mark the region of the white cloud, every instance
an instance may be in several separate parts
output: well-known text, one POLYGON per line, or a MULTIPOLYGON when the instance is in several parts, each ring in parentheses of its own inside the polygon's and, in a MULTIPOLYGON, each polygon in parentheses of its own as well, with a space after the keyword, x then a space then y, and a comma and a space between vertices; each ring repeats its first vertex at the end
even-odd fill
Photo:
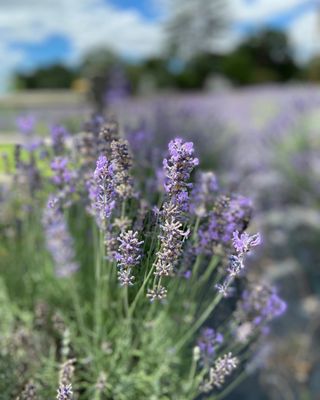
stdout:
POLYGON ((32 0, 22 1, 16 0, 6 4, 0 3, 0 29, 3 33, 3 41, 22 41, 35 43, 40 41, 52 34, 60 34, 66 36, 71 42, 74 48, 74 57, 79 55, 95 44, 104 44, 110 46, 123 53, 133 53, 138 56, 145 56, 159 51, 161 45, 162 33, 159 24, 145 20, 139 13, 133 10, 119 10, 109 5, 103 0, 32 0))
POLYGON ((303 15, 289 26, 288 31, 289 36, 296 51, 296 56, 298 60, 302 63, 308 61, 309 58, 317 54, 320 55, 320 13, 314 9, 309 11, 303 15))
POLYGON ((304 0, 257 0, 253 1, 239 0, 231 0, 231 8, 234 20, 238 22, 252 22, 256 24, 262 23, 269 19, 269 18, 286 11, 296 6, 298 6, 307 2, 304 0))
MULTIPOLYGON (((142 57, 158 53, 161 49, 163 33, 159 23, 146 20, 136 10, 119 10, 109 5, 103 0, 11 0, 7 2, 0 1, 0 29, 1 45, 0 49, 1 61, 0 73, 2 81, 8 74, 7 72, 20 65, 23 58, 22 54, 9 48, 12 43, 20 42, 36 44, 42 42, 51 35, 62 35, 70 41, 72 50, 68 56, 68 62, 76 62, 87 50, 96 45, 103 45, 108 46, 125 55, 132 55, 138 57, 142 57)), ((3 88, 3 81, 0 84, 3 88)))

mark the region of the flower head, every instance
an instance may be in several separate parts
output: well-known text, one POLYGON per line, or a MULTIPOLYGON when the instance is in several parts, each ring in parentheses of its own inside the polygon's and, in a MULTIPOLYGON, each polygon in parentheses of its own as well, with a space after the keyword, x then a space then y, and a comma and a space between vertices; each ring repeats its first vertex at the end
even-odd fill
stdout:
POLYGON ((65 128, 61 125, 55 125, 51 127, 51 134, 52 146, 55 154, 61 154, 64 150, 65 146, 65 142, 69 134, 65 128))
POLYGON ((235 357, 234 358, 231 352, 220 357, 215 361, 214 366, 210 369, 209 376, 209 380, 203 383, 202 389, 204 392, 208 392, 215 388, 220 388, 225 382, 226 377, 232 374, 239 364, 239 360, 235 357))
POLYGON ((188 188, 192 187, 188 182, 192 171, 199 163, 198 159, 194 157, 194 150, 192 142, 183 142, 182 139, 178 138, 173 140, 169 143, 169 153, 170 157, 168 159, 164 159, 163 164, 165 175, 165 190, 171 200, 175 203, 180 206, 181 209, 185 210, 188 200, 188 188))
POLYGON ((96 217, 98 225, 102 228, 105 223, 106 219, 109 218, 115 206, 116 193, 115 192, 113 179, 114 167, 105 156, 101 155, 97 160, 96 164, 96 168, 93 174, 93 177, 88 183, 89 198, 91 202, 90 212, 96 217))
POLYGON ((121 232, 118 238, 119 246, 118 251, 115 256, 118 263, 119 270, 118 277, 121 285, 124 286, 132 285, 134 278, 132 274, 132 268, 133 268, 140 263, 141 255, 141 246, 144 242, 138 240, 138 232, 130 230, 128 231, 121 232))
POLYGON ((27 116, 21 116, 18 118, 17 119, 17 124, 19 129, 22 134, 27 135, 27 136, 32 134, 34 130, 36 121, 34 117, 30 115, 25 115, 27 116))
POLYGON ((204 328, 201 332, 201 333, 197 341, 197 346, 199 347, 202 358, 206 360, 212 358, 215 353, 216 349, 223 341, 223 335, 211 328, 204 328))
POLYGON ((258 246, 261 242, 261 238, 259 233, 258 233, 254 235, 249 235, 246 231, 241 234, 237 231, 236 230, 233 234, 233 245, 236 250, 238 254, 242 255, 251 251, 252 248, 258 246))
POLYGON ((73 396, 72 385, 70 384, 65 385, 61 384, 58 389, 57 392, 57 397, 56 395, 57 400, 72 400, 73 396))
POLYGON ((287 305, 278 295, 275 288, 267 285, 252 284, 243 292, 241 300, 238 303, 236 313, 237 320, 243 323, 248 321, 253 323, 257 327, 261 327, 271 320, 280 316, 286 311, 287 305))
POLYGON ((57 199, 49 197, 48 205, 45 209, 43 215, 43 224, 45 231, 46 242, 47 248, 51 254, 54 262, 56 275, 59 277, 67 277, 73 274, 79 269, 79 265, 75 260, 74 244, 73 239, 69 232, 66 220, 62 211, 58 206, 57 199))

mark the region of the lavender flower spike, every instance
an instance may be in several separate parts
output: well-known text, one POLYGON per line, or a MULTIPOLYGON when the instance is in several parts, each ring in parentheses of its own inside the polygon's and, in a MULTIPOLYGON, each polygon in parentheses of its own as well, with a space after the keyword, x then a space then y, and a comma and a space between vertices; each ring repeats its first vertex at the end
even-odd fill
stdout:
POLYGON ((119 269, 118 278, 120 282, 121 286, 128 286, 133 284, 134 278, 132 274, 132 268, 139 264, 141 257, 141 246, 144 242, 138 240, 138 232, 130 230, 129 231, 121 233, 118 239, 120 243, 118 251, 116 255, 116 259, 118 262, 119 269))
POLYGON ((202 329, 201 334, 198 339, 197 342, 197 346, 199 347, 201 356, 204 360, 210 360, 213 356, 215 353, 217 345, 218 347, 223 341, 223 335, 211 328, 206 328, 202 329))
POLYGON ((213 366, 210 370, 209 376, 209 380, 203 384, 202 389, 203 392, 208 392, 215 388, 220 388, 224 383, 227 376, 231 375, 233 371, 238 367, 239 361, 237 358, 232 356, 232 353, 228 353, 223 356, 218 358, 213 366))
POLYGON ((180 205, 184 211, 188 198, 188 188, 192 186, 188 182, 193 168, 199 164, 199 160, 193 156, 194 153, 193 142, 184 142, 179 138, 172 140, 169 144, 169 150, 170 158, 164 159, 163 166, 166 178, 164 183, 165 189, 171 200, 176 204, 180 205))
POLYGON ((112 177, 114 171, 113 164, 109 162, 105 156, 101 155, 98 159, 96 164, 96 168, 93 175, 93 179, 88 183, 89 195, 91 202, 91 213, 95 215, 97 220, 98 225, 102 228, 102 226, 106 219, 109 218, 115 206, 115 194, 112 177))
POLYGON ((188 229, 184 230, 182 218, 182 212, 188 210, 188 190, 191 185, 188 181, 193 168, 199 163, 198 159, 193 157, 194 150, 193 143, 189 142, 184 143, 181 139, 175 139, 169 143, 169 150, 170 158, 163 161, 163 165, 165 176, 165 188, 167 197, 160 212, 161 218, 160 229, 160 247, 156 254, 156 259, 154 263, 154 274, 157 278, 153 285, 153 289, 148 289, 147 296, 151 301, 164 299, 167 294, 166 288, 160 284, 161 278, 173 275, 175 267, 181 255, 183 248, 183 243, 190 233, 188 229))
POLYGON ((251 236, 248 233, 244 232, 240 235, 238 231, 233 232, 233 245, 239 255, 244 255, 244 254, 249 252, 252 248, 258 246, 261 242, 261 238, 259 233, 251 236))
POLYGON ((74 244, 73 239, 69 232, 66 220, 61 209, 59 208, 57 199, 53 198, 49 198, 47 207, 44 211, 43 219, 43 223, 45 231, 46 242, 47 248, 51 254, 54 262, 56 275, 59 277, 67 277, 73 274, 79 269, 79 265, 74 261, 75 259, 74 244))
POLYGON ((132 165, 132 161, 131 156, 129 150, 129 144, 127 140, 120 139, 118 140, 114 140, 111 144, 111 152, 114 171, 113 177, 115 190, 118 196, 122 199, 126 199, 132 197, 134 194, 133 187, 133 183, 130 171, 132 165))
POLYGON ((25 115, 27 116, 21 116, 17 118, 17 125, 21 133, 27 136, 32 134, 34 130, 36 121, 34 117, 30 115, 25 115))
POLYGON ((72 400, 73 396, 72 386, 71 384, 65 385, 61 384, 58 389, 57 392, 57 397, 56 395, 57 400, 72 400))

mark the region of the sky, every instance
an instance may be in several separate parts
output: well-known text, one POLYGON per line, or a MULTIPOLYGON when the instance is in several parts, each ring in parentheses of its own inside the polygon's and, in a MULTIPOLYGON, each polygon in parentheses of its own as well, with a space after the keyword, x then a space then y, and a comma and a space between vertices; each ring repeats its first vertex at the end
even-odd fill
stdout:
MULTIPOLYGON (((74 66, 91 47, 101 45, 111 47, 125 57, 137 59, 159 54, 163 48, 165 35, 163 25, 168 9, 168 0, 0 0, 0 93, 5 92, 9 86, 10 77, 15 70, 26 71, 53 63, 60 62, 74 66)), ((225 0, 229 5, 230 29, 216 45, 218 51, 226 51, 233 48, 246 35, 259 27, 267 25, 285 30, 288 34, 298 60, 301 64, 320 52, 320 0, 225 0)))

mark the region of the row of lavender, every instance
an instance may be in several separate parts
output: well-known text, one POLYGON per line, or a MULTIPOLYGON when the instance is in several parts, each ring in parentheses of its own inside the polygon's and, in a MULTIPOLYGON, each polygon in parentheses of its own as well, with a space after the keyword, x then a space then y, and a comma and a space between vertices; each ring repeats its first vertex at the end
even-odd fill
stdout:
MULTIPOLYGON (((29 118, 21 118, 18 123, 29 143, 15 148, 15 164, 10 191, 4 192, 2 258, 1 264, 4 323, 2 335, 1 358, 5 360, 7 379, 3 393, 23 399, 50 398, 57 389, 57 399, 100 399, 173 398, 194 399, 203 394, 218 400, 228 395, 258 364, 255 358, 268 332, 268 324, 274 318, 282 315, 286 307, 273 287, 247 275, 246 265, 253 248, 261 244, 261 235, 247 233, 252 213, 252 202, 246 197, 221 189, 213 172, 195 171, 200 161, 195 157, 193 143, 177 138, 171 140, 162 163, 162 146, 156 147, 152 138, 130 130, 127 140, 120 135, 117 122, 94 116, 84 127, 84 133, 69 137, 64 127, 54 126, 50 145, 33 139, 34 121, 29 118)), ((168 120, 163 120, 163 133, 170 134, 165 125, 168 120)))

